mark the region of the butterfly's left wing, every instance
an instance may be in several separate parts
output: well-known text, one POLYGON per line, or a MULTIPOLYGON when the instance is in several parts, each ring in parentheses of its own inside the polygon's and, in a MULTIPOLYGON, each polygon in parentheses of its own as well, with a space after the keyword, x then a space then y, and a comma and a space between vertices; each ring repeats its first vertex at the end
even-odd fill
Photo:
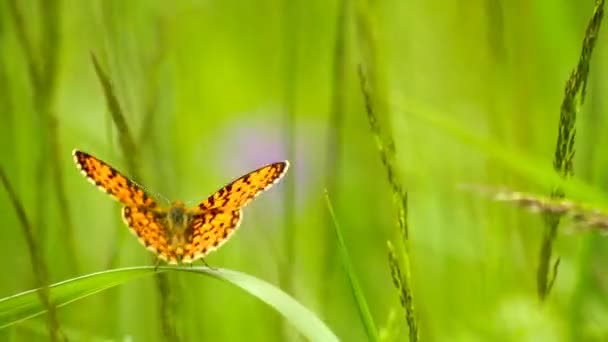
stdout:
POLYGON ((269 164, 247 174, 233 181, 219 190, 204 201, 197 207, 204 212, 213 209, 224 209, 227 211, 241 209, 260 193, 269 188, 280 180, 285 175, 290 163, 286 161, 269 164))
POLYGON ((101 190, 109 194, 110 196, 128 206, 138 206, 150 208, 157 206, 153 199, 149 197, 141 187, 105 162, 83 151, 75 150, 73 152, 74 161, 81 172, 91 183, 95 185, 101 190))
POLYGON ((212 251, 220 247, 238 227, 241 221, 242 213, 240 209, 234 210, 225 210, 213 208, 197 214, 194 214, 191 223, 186 232, 186 242, 182 259, 181 261, 185 263, 190 263, 205 256, 212 251))

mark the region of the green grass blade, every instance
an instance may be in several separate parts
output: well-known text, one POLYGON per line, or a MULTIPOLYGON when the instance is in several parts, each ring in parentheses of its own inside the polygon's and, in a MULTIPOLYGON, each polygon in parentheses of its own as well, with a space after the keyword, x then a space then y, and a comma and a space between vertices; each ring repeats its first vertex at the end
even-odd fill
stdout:
POLYGON ((307 340, 314 341, 339 341, 336 335, 311 311, 302 305, 283 291, 273 285, 254 277, 240 272, 223 269, 216 271, 201 267, 193 267, 191 268, 180 268, 179 270, 189 272, 206 273, 216 278, 230 283, 244 290, 272 307, 284 316, 307 340))
POLYGON ((360 318, 366 330, 369 341, 379 341, 378 331, 366 301, 364 293, 358 281, 353 267, 338 223, 327 191, 326 190, 325 196, 330 216, 333 222, 335 232, 338 243, 338 247, 342 263, 348 277, 352 293, 356 302, 360 318))
MULTIPOLYGON (((282 314, 303 336, 312 341, 338 341, 337 337, 315 314, 278 288, 266 282, 246 274, 225 269, 213 270, 203 267, 159 267, 158 271, 177 271, 204 274, 228 282, 242 289, 266 303, 282 314)), ((150 266, 137 267, 116 269, 91 274, 71 279, 54 284, 49 287, 51 301, 58 307, 64 306, 80 299, 145 275, 155 275, 154 267, 150 266)), ((19 322, 45 313, 46 309, 40 301, 36 290, 31 290, 0 299, 0 329, 4 328, 19 322)))
MULTIPOLYGON (((70 279, 65 281, 59 282, 49 286, 49 296, 52 303, 59 307, 64 306, 77 300, 94 294, 109 288, 116 286, 144 275, 154 273, 153 267, 140 267, 136 268, 126 268, 100 272, 70 279)), ((36 290, 30 290, 0 299, 0 329, 5 328, 11 325, 30 318, 46 313, 46 309, 40 301, 36 290)))

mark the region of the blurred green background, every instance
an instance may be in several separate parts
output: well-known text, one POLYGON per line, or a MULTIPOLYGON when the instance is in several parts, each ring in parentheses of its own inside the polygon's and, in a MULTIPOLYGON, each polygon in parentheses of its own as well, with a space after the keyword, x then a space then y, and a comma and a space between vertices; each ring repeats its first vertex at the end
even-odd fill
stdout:
MULTIPOLYGON (((338 253, 324 198, 324 188, 328 188, 355 270, 384 340, 407 340, 408 329, 388 267, 386 241, 399 239, 391 190, 370 128, 356 70, 362 59, 360 26, 362 20, 371 25, 383 120, 394 138, 399 175, 409 193, 411 283, 421 341, 604 341, 608 339, 608 291, 606 239, 596 234, 559 234, 553 249, 562 260, 553 290, 542 305, 537 296, 536 275, 544 227, 541 217, 457 189, 459 183, 497 184, 548 195, 551 185, 517 167, 525 159, 551 175, 560 108, 566 80, 578 60, 585 29, 593 10, 593 1, 362 1, 349 2, 342 13, 341 1, 73 1, 7 1, 0 2, 0 163, 25 208, 52 282, 116 267, 153 264, 153 256, 134 239, 120 220, 120 206, 88 184, 72 164, 71 149, 80 148, 110 163, 156 194, 193 205, 232 179, 268 162, 289 159, 292 166, 283 182, 248 206, 241 228, 225 246, 205 259, 211 265, 246 272, 276 285, 318 314, 343 341, 367 340, 338 253), (93 52, 110 79, 137 147, 136 172, 130 169, 116 128, 90 57, 93 52)), ((168 313, 180 341, 277 341, 302 339, 275 311, 246 293, 213 279, 186 274, 170 274, 168 307, 162 307, 154 277, 145 277, 57 310, 61 329, 81 340, 163 341, 162 312, 168 313)), ((606 147, 608 55, 605 30, 601 31, 591 66, 586 102, 578 116, 575 167, 576 178, 601 192, 608 186, 606 147)), ((36 287, 31 258, 16 212, 4 192, 0 197, 0 257, 3 261, 0 298, 36 287)), ((1 341, 48 340, 44 315, 0 331, 1 341)))

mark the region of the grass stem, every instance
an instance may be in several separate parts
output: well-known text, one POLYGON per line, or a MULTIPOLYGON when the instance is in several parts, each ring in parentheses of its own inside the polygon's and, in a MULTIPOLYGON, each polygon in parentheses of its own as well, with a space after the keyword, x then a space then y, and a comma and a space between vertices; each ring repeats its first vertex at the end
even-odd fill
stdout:
POLYGON ((41 302, 48 312, 48 318, 47 322, 48 326, 49 337, 51 341, 58 341, 61 334, 60 328, 55 306, 49 299, 49 291, 48 286, 49 282, 48 269, 43 257, 30 221, 22 204, 3 170, 0 166, 0 181, 5 189, 16 213, 21 225, 30 257, 33 273, 36 280, 36 284, 39 289, 37 292, 41 302))
MULTIPOLYGON (((92 54, 92 61, 97 75, 103 88, 106 100, 113 122, 117 129, 122 153, 126 160, 129 173, 138 180, 141 180, 138 164, 138 149, 117 96, 115 92, 110 79, 102 68, 94 54, 92 54)), ((173 294, 170 285, 170 280, 166 273, 160 273, 156 275, 156 286, 159 296, 159 317, 161 324, 161 329, 164 336, 167 341, 179 341, 174 316, 173 294)))
MULTIPOLYGON (((592 54, 596 43, 604 12, 604 0, 597 0, 593 14, 588 24, 585 35, 578 64, 571 74, 566 84, 560 111, 558 134, 553 164, 555 170, 565 181, 574 175, 573 161, 575 154, 576 118, 584 102, 592 54)), ((560 215, 548 214, 545 217, 545 232, 542 239, 539 260, 539 265, 537 269, 537 293, 540 300, 544 301, 549 293, 557 275, 559 258, 553 265, 553 274, 549 276, 549 269, 551 262, 553 247, 560 221, 560 215)), ((561 185, 556 184, 551 193, 551 198, 560 199, 564 197, 564 191, 561 185)))
POLYGON ((379 341, 379 337, 377 329, 370 311, 362 289, 359 283, 353 266, 337 219, 328 193, 326 188, 325 193, 325 198, 328 212, 333 224, 334 231, 336 236, 338 248, 342 263, 349 280, 349 284, 354 298, 357 304, 357 307, 360 318, 365 328, 367 335, 369 341, 379 341))

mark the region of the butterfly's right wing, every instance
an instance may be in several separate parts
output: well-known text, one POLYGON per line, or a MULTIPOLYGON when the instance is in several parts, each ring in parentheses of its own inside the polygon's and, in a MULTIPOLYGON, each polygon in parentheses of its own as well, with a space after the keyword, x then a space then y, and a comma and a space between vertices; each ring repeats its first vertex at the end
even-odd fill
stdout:
POLYGON ((198 209, 205 211, 212 209, 234 210, 241 209, 249 203, 254 198, 278 182, 284 176, 287 171, 290 163, 286 160, 284 161, 271 164, 262 167, 236 179, 216 192, 198 205, 198 209))
POLYGON ((267 165, 240 177, 222 188, 195 207, 194 212, 187 236, 187 241, 182 261, 190 262, 203 257, 212 251, 220 247, 232 234, 238 227, 242 218, 242 208, 258 195, 279 181, 285 174, 289 166, 288 160, 267 165))
POLYGON ((156 207, 156 203, 136 184, 105 162, 87 153, 74 149, 73 154, 75 163, 82 173, 91 183, 95 185, 101 190, 109 194, 110 196, 128 206, 135 207, 142 207, 151 208, 156 207))
POLYGON ((239 226, 242 218, 242 212, 240 209, 236 210, 225 210, 214 208, 194 215, 189 228, 182 262, 186 263, 190 263, 205 256, 212 251, 220 247, 236 230, 239 226))
POLYGON ((174 250, 172 250, 168 242, 168 236, 165 226, 160 222, 156 213, 143 207, 135 207, 125 206, 122 210, 123 219, 132 232, 137 236, 140 243, 157 255, 159 259, 161 259, 170 264, 178 264, 178 259, 174 250))

